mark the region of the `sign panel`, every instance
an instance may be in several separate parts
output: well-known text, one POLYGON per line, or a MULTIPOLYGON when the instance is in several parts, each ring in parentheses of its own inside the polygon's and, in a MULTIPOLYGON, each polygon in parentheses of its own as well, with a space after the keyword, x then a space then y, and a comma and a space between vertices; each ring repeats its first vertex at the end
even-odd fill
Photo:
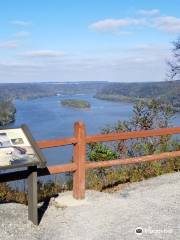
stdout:
POLYGON ((32 137, 30 132, 28 128, 24 125, 20 128, 10 129, 4 129, 0 130, 0 169, 13 168, 28 166, 38 165, 42 165, 42 162, 45 166, 45 161, 43 156, 32 137))

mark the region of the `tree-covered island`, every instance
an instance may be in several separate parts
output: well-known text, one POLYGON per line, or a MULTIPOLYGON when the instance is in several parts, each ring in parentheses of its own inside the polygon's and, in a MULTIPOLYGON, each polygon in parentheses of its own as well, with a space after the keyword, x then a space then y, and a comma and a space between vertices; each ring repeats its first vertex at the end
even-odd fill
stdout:
POLYGON ((15 117, 16 109, 14 105, 11 101, 5 100, 0 100, 0 126, 4 126, 7 125, 12 122, 15 121, 15 117))
POLYGON ((62 100, 61 103, 64 107, 65 106, 84 109, 90 108, 91 105, 90 104, 88 101, 76 99, 64 99, 66 100, 62 100))

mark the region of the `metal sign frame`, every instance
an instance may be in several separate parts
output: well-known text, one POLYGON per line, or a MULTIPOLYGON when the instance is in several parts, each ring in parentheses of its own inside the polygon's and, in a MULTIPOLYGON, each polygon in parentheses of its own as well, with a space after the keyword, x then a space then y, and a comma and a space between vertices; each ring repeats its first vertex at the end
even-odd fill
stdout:
POLYGON ((22 126, 21 124, 21 128, 25 134, 30 143, 36 154, 39 160, 39 163, 37 165, 41 168, 45 168, 46 166, 47 161, 46 160, 42 152, 38 146, 32 135, 30 130, 29 129, 27 125, 23 124, 22 126))

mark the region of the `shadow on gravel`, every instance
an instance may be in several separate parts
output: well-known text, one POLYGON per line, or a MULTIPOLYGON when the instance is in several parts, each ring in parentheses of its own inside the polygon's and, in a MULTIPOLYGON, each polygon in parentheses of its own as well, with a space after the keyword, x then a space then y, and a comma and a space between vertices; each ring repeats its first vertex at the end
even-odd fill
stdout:
MULTIPOLYGON (((38 223, 39 225, 45 213, 48 208, 50 201, 51 197, 47 198, 46 198, 43 203, 38 209, 38 223)), ((55 195, 52 197, 57 197, 58 195, 59 194, 55 195)))

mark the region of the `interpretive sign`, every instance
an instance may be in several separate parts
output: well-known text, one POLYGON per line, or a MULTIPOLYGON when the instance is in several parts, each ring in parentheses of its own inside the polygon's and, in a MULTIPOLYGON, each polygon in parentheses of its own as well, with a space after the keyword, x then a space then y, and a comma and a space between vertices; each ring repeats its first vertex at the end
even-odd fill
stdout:
POLYGON ((35 142, 29 130, 26 125, 22 125, 21 128, 7 129, 0 129, 0 169, 16 168, 28 166, 33 166, 40 165, 41 167, 45 166, 46 161, 45 161, 43 156, 35 142))
POLYGON ((45 169, 46 162, 42 153, 38 147, 31 134, 27 126, 23 124, 20 128, 8 129, 0 129, 0 170, 15 169, 23 167, 27 167, 28 169, 27 183, 28 187, 28 219, 38 226, 38 217, 37 194, 37 170, 38 172, 37 165, 45 169))

